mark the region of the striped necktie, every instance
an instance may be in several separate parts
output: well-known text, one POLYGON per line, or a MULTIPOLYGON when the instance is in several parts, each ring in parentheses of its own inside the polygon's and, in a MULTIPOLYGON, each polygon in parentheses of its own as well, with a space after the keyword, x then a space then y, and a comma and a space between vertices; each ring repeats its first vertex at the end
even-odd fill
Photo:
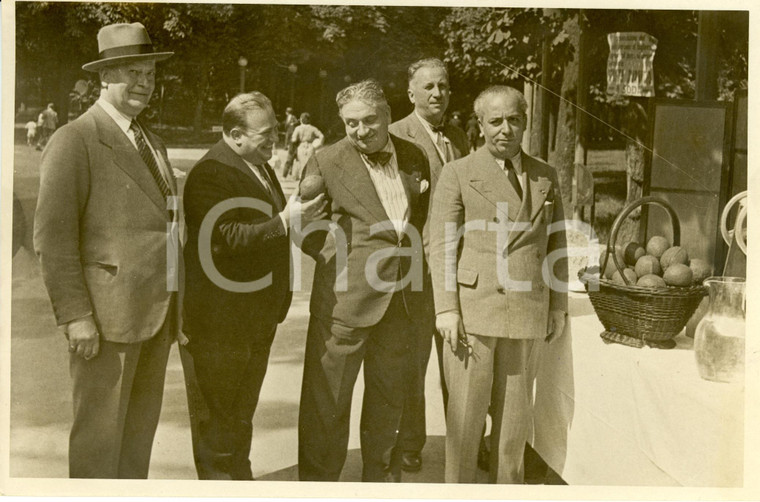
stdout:
POLYGON ((166 200, 172 195, 169 186, 161 173, 156 160, 144 136, 140 127, 134 118, 130 125, 130 130, 133 132, 138 151, 142 159, 149 169, 155 181, 165 200, 166 200))

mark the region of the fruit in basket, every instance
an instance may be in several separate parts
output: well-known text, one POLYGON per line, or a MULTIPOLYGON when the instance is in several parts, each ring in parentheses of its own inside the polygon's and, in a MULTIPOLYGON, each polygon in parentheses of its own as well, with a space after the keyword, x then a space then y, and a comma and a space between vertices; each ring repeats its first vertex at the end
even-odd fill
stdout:
MULTIPOLYGON (((610 255, 605 268, 601 276, 607 279, 611 279, 616 269, 612 256, 610 255)), ((600 269, 604 263, 604 259, 607 251, 603 251, 600 256, 599 263, 600 269)))
POLYGON ((636 263, 634 269, 637 276, 642 277, 646 275, 653 274, 658 276, 662 275, 662 271, 659 259, 651 255, 643 255, 636 263))
POLYGON ((637 242, 631 242, 627 243, 624 249, 624 260, 626 265, 635 266, 637 260, 646 254, 646 250, 637 242))
POLYGON ((648 274, 643 276, 639 278, 636 284, 637 286, 648 287, 666 287, 667 285, 663 279, 657 275, 652 274, 648 274))
POLYGON ((646 253, 659 259, 671 246, 669 241, 664 237, 658 236, 651 237, 646 246, 646 253))
POLYGON ((708 263, 703 260, 696 258, 691 258, 689 265, 693 275, 693 284, 701 284, 708 277, 712 275, 712 267, 708 263))
MULTIPOLYGON (((636 285, 638 277, 636 275, 633 269, 629 268, 623 269, 623 273, 628 281, 628 285, 636 285)), ((620 272, 616 270, 612 277, 612 281, 622 285, 627 285, 623 278, 620 272)))
POLYGON ((674 286, 692 286, 693 274, 689 266, 679 263, 677 263, 670 266, 663 274, 663 279, 667 285, 674 286))
POLYGON ((663 271, 667 271, 668 267, 674 264, 680 264, 689 265, 689 256, 687 250, 680 246, 673 246, 664 252, 660 259, 660 263, 663 271))

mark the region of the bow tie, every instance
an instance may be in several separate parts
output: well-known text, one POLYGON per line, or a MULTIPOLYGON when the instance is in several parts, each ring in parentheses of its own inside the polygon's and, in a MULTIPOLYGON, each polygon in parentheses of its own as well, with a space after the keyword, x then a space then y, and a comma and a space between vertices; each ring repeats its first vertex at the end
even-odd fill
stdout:
POLYGON ((443 133, 444 131, 444 124, 440 124, 442 125, 435 126, 431 126, 432 131, 435 133, 443 133))
POLYGON ((389 162, 392 157, 392 152, 384 151, 379 151, 368 154, 364 154, 370 162, 376 165, 384 166, 389 162))

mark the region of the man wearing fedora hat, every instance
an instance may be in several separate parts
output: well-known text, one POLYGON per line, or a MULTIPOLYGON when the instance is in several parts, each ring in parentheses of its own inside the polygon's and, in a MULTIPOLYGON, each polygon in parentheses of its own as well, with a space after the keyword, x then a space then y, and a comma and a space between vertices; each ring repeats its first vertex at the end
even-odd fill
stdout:
POLYGON ((102 87, 100 99, 81 117, 55 131, 42 155, 40 188, 35 221, 34 242, 58 326, 66 335, 70 357, 74 415, 69 444, 69 473, 72 478, 147 478, 154 436, 160 413, 169 347, 178 333, 178 292, 182 267, 175 199, 177 188, 163 143, 136 118, 149 104, 155 85, 155 62, 169 58, 172 52, 155 52, 145 28, 140 23, 107 25, 98 32, 99 59, 84 65, 83 70, 98 72, 102 87))

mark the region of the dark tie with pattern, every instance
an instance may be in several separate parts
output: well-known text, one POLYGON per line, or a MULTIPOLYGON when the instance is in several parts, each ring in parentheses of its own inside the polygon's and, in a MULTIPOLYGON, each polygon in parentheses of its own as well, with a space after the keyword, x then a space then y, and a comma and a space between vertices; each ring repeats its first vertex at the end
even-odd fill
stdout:
POLYGON ((156 160, 136 120, 133 119, 130 125, 130 129, 134 135, 136 144, 140 155, 144 162, 148 167, 155 181, 165 200, 172 196, 171 191, 166 181, 162 175, 156 160))
POLYGON ((276 190, 275 191, 275 186, 270 176, 268 171, 264 165, 258 165, 256 166, 261 175, 264 182, 265 188, 268 192, 271 197, 274 204, 276 210, 279 211, 282 209, 282 202, 276 190))
POLYGON ((515 171, 514 167, 512 163, 509 159, 504 159, 504 168, 507 172, 508 179, 521 200, 523 197, 523 191, 515 171))
POLYGON ((439 152, 442 156, 443 163, 447 163, 454 159, 454 154, 450 142, 446 140, 444 133, 444 125, 440 125, 438 126, 432 126, 432 130, 436 135, 436 142, 439 152))

